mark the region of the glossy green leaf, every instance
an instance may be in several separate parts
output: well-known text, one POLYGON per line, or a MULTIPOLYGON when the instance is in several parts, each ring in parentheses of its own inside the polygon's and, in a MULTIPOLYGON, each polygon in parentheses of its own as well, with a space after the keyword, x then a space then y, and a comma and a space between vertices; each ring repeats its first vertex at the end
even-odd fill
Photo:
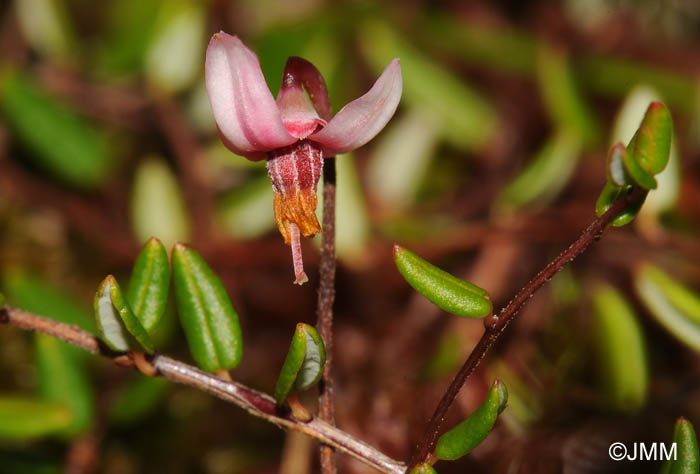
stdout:
MULTIPOLYGON (((631 188, 628 186, 620 187, 615 185, 611 182, 607 181, 596 202, 596 215, 600 217, 614 204, 616 200, 628 193, 631 188)), ((617 216, 612 222, 612 225, 617 227, 626 225, 633 220, 638 213, 644 202, 644 197, 637 202, 628 206, 621 212, 617 216)))
POLYGON ((633 139, 634 148, 629 147, 635 160, 644 171, 653 176, 661 172, 667 165, 670 153, 673 129, 673 125, 669 109, 661 102, 651 102, 633 139))
POLYGON ((687 420, 681 417, 676 421, 672 441, 676 449, 676 454, 675 458, 668 459, 661 470, 661 474, 698 474, 700 471, 700 453, 696 434, 693 425, 687 420))
POLYGON ((412 469, 410 474, 437 474, 437 472, 430 464, 426 463, 420 465, 415 467, 412 469))
MULTIPOLYGON (((678 149, 674 139, 672 139, 669 161, 665 169, 655 177, 658 183, 658 187, 650 192, 640 212, 638 223, 654 226, 660 214, 672 208, 677 201, 680 193, 681 170, 678 149)), ((616 117, 612 134, 611 142, 629 143, 638 129, 650 103, 661 99, 658 92, 646 85, 639 85, 631 90, 628 94, 616 117)))
POLYGON ((550 116, 560 129, 568 130, 581 140, 585 145, 590 145, 596 142, 600 134, 598 125, 592 112, 586 103, 575 80, 570 61, 566 52, 543 42, 537 55, 536 69, 540 92, 550 116))
POLYGON ((94 307, 98 329, 103 340, 112 350, 119 351, 140 350, 139 345, 148 353, 153 353, 154 349, 153 344, 147 332, 137 317, 133 313, 116 280, 112 275, 108 275, 99 286, 94 299, 94 307))
POLYGON ((508 398, 508 393, 505 385, 498 378, 493 384, 485 400, 469 417, 454 428, 445 433, 439 438, 435 450, 435 455, 441 460, 456 460, 467 454, 484 440, 492 429, 499 414, 505 409, 508 398))
POLYGON ((111 400, 108 411, 110 421, 121 426, 129 426, 137 423, 155 411, 161 406, 170 385, 167 379, 160 377, 150 377, 135 373, 132 378, 128 379, 119 389, 111 400))
POLYGON ((200 2, 185 0, 169 0, 160 10, 154 34, 145 54, 144 73, 150 83, 167 92, 174 93, 182 90, 191 85, 201 72, 205 47, 205 8, 200 2))
POLYGON ((595 339, 598 355, 599 370, 609 403, 615 409, 626 412, 635 412, 642 408, 647 398, 649 390, 649 373, 645 338, 643 332, 631 306, 616 289, 608 285, 597 288, 593 294, 593 303, 595 319, 595 339))
POLYGON ((581 150, 581 139, 567 130, 560 130, 547 141, 542 149, 531 159, 523 170, 509 183, 503 188, 496 199, 494 206, 496 213, 511 212, 527 205, 540 204, 546 203, 558 195, 561 190, 567 185, 575 169, 581 150))
POLYGON ((314 327, 304 323, 298 323, 286 358, 275 388, 274 396, 278 404, 282 404, 293 390, 298 391, 303 391, 314 385, 321 379, 324 370, 326 357, 325 346, 321 337, 314 327))
POLYGON ((647 263, 639 267, 635 276, 635 287, 639 297, 652 315, 661 324, 678 339, 696 351, 700 351, 700 297, 695 293, 669 276, 659 268, 647 263))
POLYGON ((87 432, 94 423, 95 415, 95 400, 94 391, 83 358, 76 357, 69 344, 48 335, 39 333, 35 335, 36 361, 40 397, 45 400, 65 405, 70 411, 72 415, 71 422, 62 433, 71 438, 87 432))
POLYGON ((220 279, 195 250, 183 244, 179 243, 174 246, 172 253, 173 276, 177 306, 181 321, 194 359, 201 368, 208 371, 228 370, 237 366, 241 358, 243 345, 238 316, 220 279))
POLYGON ((112 145, 103 131, 99 130, 67 106, 51 96, 29 77, 17 72, 10 72, 0 78, 0 109, 4 119, 11 128, 17 138, 28 150, 27 158, 59 179, 71 185, 82 188, 92 188, 103 182, 107 177, 113 163, 112 145))
POLYGON ((428 110, 430 114, 439 120, 443 136, 454 146, 464 150, 480 149, 491 141, 498 129, 498 117, 492 105, 485 96, 467 84, 463 78, 455 76, 432 57, 413 47, 408 39, 402 37, 389 24, 378 21, 370 21, 359 26, 359 36, 363 52, 376 72, 381 72, 393 58, 400 57, 403 74, 403 100, 409 105, 428 110))
POLYGON ((410 251, 398 245, 394 245, 394 261, 399 271, 411 286, 444 311, 463 317, 478 318, 492 314, 492 304, 487 291, 473 284, 458 278, 442 270, 419 257, 410 251))
POLYGON ((167 164, 161 158, 152 156, 144 159, 136 170, 131 197, 131 220, 134 233, 141 242, 153 237, 158 237, 167 248, 171 248, 177 241, 187 240, 190 234, 190 221, 182 191, 174 174, 167 164))
MULTIPOLYGON (((648 190, 655 189, 657 188, 657 183, 656 179, 642 168, 634 157, 633 152, 629 151, 621 156, 625 170, 627 173, 638 186, 648 190)), ((630 145, 630 149, 634 148, 635 144, 634 138, 630 145)))
POLYGON ((26 397, 12 396, 0 396, 0 439, 19 441, 31 440, 60 433, 67 429, 72 421, 70 409, 63 404, 31 399, 26 397))
POLYGON ((168 256, 164 246, 157 238, 151 238, 146 243, 134 264, 131 277, 127 291, 127 299, 133 312, 147 332, 151 333, 163 317, 167 301, 170 278, 170 268, 168 256))

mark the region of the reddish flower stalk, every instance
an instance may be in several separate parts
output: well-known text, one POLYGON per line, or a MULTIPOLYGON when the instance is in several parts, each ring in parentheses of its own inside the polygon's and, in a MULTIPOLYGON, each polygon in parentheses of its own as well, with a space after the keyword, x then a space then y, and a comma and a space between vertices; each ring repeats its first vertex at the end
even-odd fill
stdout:
POLYGON ((323 164, 323 159, 351 151, 365 144, 381 131, 394 114, 402 92, 401 70, 398 59, 394 59, 367 93, 348 104, 331 118, 329 101, 325 83, 319 71, 308 61, 295 57, 289 58, 283 74, 282 86, 275 102, 266 84, 256 56, 237 37, 221 32, 212 37, 206 54, 206 84, 214 116, 223 142, 233 152, 253 160, 267 159, 267 166, 275 194, 274 209, 278 229, 292 250, 296 283, 301 284, 308 280, 303 270, 300 236, 311 237, 322 230, 315 215, 317 203, 316 190, 323 164))

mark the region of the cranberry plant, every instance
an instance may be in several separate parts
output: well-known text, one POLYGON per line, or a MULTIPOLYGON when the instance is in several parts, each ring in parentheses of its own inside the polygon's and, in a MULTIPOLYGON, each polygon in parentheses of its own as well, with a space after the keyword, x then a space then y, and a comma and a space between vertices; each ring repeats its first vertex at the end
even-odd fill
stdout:
MULTIPOLYGON (((617 118, 605 159, 585 164, 605 172, 599 196, 588 201, 589 224, 572 243, 535 274, 499 308, 491 285, 442 269, 455 267, 417 245, 411 231, 391 233, 372 251, 358 231, 348 252, 337 230, 351 220, 364 221, 362 204, 340 211, 350 188, 354 202, 365 199, 360 185, 337 187, 338 175, 357 173, 352 153, 378 136, 377 156, 366 170, 385 212, 398 222, 400 210, 420 192, 416 184, 441 140, 464 153, 493 146, 499 122, 488 101, 401 37, 396 29, 370 15, 358 15, 360 49, 378 78, 364 93, 336 111, 320 68, 295 55, 274 66, 282 69, 281 89, 274 97, 257 54, 238 38, 221 31, 212 35, 208 47, 193 48, 203 33, 204 7, 184 2, 152 11, 154 30, 142 38, 149 48, 130 59, 129 53, 102 56, 98 66, 110 72, 137 60, 153 96, 130 119, 149 109, 174 147, 183 177, 178 182, 165 160, 149 153, 135 166, 131 202, 132 227, 143 246, 113 244, 106 252, 128 262, 129 270, 96 266, 92 314, 86 312, 49 286, 18 268, 6 270, 0 323, 34 332, 36 386, 31 390, 0 394, 0 440, 21 446, 47 440, 71 446, 65 465, 69 472, 94 472, 101 437, 143 419, 166 400, 173 383, 183 385, 209 403, 215 398, 290 432, 319 441, 318 466, 323 474, 336 473, 342 454, 378 472, 414 474, 461 472, 478 450, 499 442, 498 429, 523 430, 528 416, 538 417, 527 396, 535 390, 497 363, 482 367, 496 344, 514 331, 509 327, 534 295, 552 279, 555 293, 569 280, 571 293, 579 291, 568 265, 598 241, 634 222, 640 233, 655 242, 663 241, 662 215, 677 200, 680 177, 672 114, 654 89, 637 88, 630 93, 617 118), (371 349, 394 363, 409 352, 435 354, 414 376, 434 382, 439 371, 450 378, 434 384, 435 400, 406 400, 420 420, 410 424, 387 413, 376 421, 402 427, 403 448, 365 441, 358 428, 335 414, 363 401, 360 389, 338 375, 337 346, 347 344, 334 327, 337 253, 348 262, 372 262, 393 250, 393 283, 413 292, 414 305, 426 314, 427 323, 400 325, 389 332, 408 349, 393 357, 383 346, 371 349), (250 312, 241 293, 232 293, 218 260, 231 250, 211 236, 211 200, 196 162, 201 152, 173 98, 195 80, 199 70, 203 75, 198 96, 221 140, 215 144, 218 160, 233 160, 241 170, 263 160, 267 174, 220 207, 219 220, 254 221, 252 236, 275 225, 290 250, 293 275, 284 291, 256 282, 237 281, 259 298, 290 309, 297 296, 314 284, 315 316, 292 321, 294 329, 285 334, 285 355, 270 375, 257 373, 263 365, 245 354, 263 359, 272 348, 243 341, 252 332, 245 327, 260 316, 250 312), (118 383, 90 377, 96 360, 89 352, 118 366, 118 383), (455 321, 477 321, 480 329, 454 343, 455 321), (427 336, 431 314, 446 316, 427 336), (181 330, 187 352, 171 343, 181 330), (470 408, 455 417, 455 407, 467 399, 470 408), (321 233, 318 253, 308 240, 321 233), (179 54, 196 60, 179 62, 172 59, 179 54), (129 369, 139 377, 123 380, 129 369)), ((600 405, 620 417, 643 416, 653 399, 647 327, 639 322, 638 309, 643 307, 665 331, 690 349, 700 351, 700 298, 688 283, 651 258, 636 263, 629 283, 635 302, 609 278, 596 278, 586 298, 561 296, 563 314, 582 301, 590 320, 600 405)), ((546 42, 524 67, 533 76, 554 129, 542 148, 514 175, 503 179, 487 207, 511 231, 520 214, 544 208, 573 181, 581 154, 601 148, 602 130, 580 94, 567 54, 546 42)), ((108 187, 120 150, 113 148, 113 137, 49 93, 20 66, 0 71, 0 103, 3 122, 37 169, 81 194, 108 187)), ((681 416, 667 438, 678 450, 661 468, 664 473, 697 473, 700 468, 698 444, 692 423, 681 416)), ((24 7, 16 7, 35 51, 65 59, 70 39, 52 46, 38 36, 24 7)), ((121 224, 96 212, 82 229, 93 237, 122 235, 121 224)), ((240 246, 225 260, 258 262, 271 256, 240 246)), ((381 405, 383 387, 368 380, 361 383, 372 405, 381 405)), ((430 17, 425 31, 441 23, 446 37, 462 38, 448 19, 430 17)), ((496 256, 507 252, 496 246, 484 265, 500 265, 496 256)), ((439 229, 427 216, 418 231, 439 229)), ((91 214, 68 196, 66 207, 91 214)), ((469 56, 469 52, 452 43, 442 47, 469 56)), ((505 259, 505 266, 518 266, 517 258, 505 259)), ((575 346, 575 329, 564 338, 575 346)), ((342 460, 341 469, 361 471, 342 460)), ((365 330, 359 324, 344 336, 365 330)))

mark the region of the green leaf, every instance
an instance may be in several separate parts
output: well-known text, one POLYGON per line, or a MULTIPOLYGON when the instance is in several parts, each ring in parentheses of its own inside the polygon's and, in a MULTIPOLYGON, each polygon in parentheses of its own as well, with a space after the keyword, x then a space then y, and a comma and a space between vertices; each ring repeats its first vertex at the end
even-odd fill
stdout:
POLYGON ((37 372, 39 384, 39 392, 43 400, 64 404, 70 411, 72 415, 71 422, 62 434, 72 438, 88 431, 91 427, 95 418, 95 408, 94 391, 85 367, 85 359, 76 357, 71 345, 54 337, 38 333, 35 338, 37 372))
POLYGON ((467 454, 484 440, 491 430, 499 414, 505 409, 508 397, 506 386, 500 380, 496 379, 483 403, 465 420, 455 427, 441 436, 436 444, 435 455, 441 460, 456 460, 467 454))
POLYGON ((575 80, 569 58, 565 51, 558 49, 544 42, 537 53, 536 69, 540 92, 550 116, 560 129, 565 129, 570 131, 586 145, 591 145, 599 139, 600 131, 594 115, 586 103, 575 80))
POLYGON ((649 390, 649 373, 645 338, 633 309, 618 291, 611 286, 605 285, 597 288, 593 294, 593 303, 595 319, 595 339, 598 355, 599 369, 604 387, 610 404, 615 409, 626 412, 636 412, 645 404, 649 390))
POLYGON ((18 72, 12 72, 0 77, 0 108, 6 121, 18 139, 29 151, 26 157, 62 181, 79 188, 94 188, 106 179, 112 167, 114 159, 112 151, 113 146, 104 132, 96 128, 63 103, 51 96, 28 76, 18 72))
POLYGON ((69 427, 72 421, 72 417, 69 408, 62 404, 38 400, 33 400, 26 397, 12 396, 0 396, 0 439, 19 441, 31 440, 61 433, 69 427))
POLYGON ((430 464, 426 463, 420 465, 415 467, 412 469, 410 474, 437 474, 437 472, 430 464))
MULTIPOLYGON (((619 187, 609 181, 607 181, 596 202, 596 214, 599 218, 614 204, 616 200, 623 196, 631 190, 630 186, 619 187)), ((633 220, 638 213, 644 202, 644 197, 636 203, 631 204, 618 214, 612 222, 612 225, 617 227, 626 225, 633 220)))
POLYGON ((657 182, 655 178, 641 167, 631 151, 635 146, 635 138, 631 142, 627 153, 622 154, 622 159, 625 170, 629 176, 633 179, 634 183, 627 183, 630 184, 636 184, 641 187, 648 190, 655 189, 657 188, 657 182))
POLYGON ((673 129, 673 125, 669 109, 661 102, 651 102, 633 139, 634 147, 631 151, 635 160, 643 170, 652 176, 661 172, 667 165, 670 153, 673 129))
POLYGON ((124 297, 116 280, 112 275, 108 275, 99 286, 94 299, 94 307, 98 329, 102 338, 111 349, 123 352, 137 349, 139 344, 148 353, 154 353, 154 347, 147 332, 132 311, 128 303, 124 297))
POLYGON ((136 170, 131 197, 131 220, 134 233, 140 241, 145 241, 152 237, 156 237, 162 241, 167 248, 171 248, 177 241, 187 240, 190 234, 190 221, 182 191, 174 174, 167 164, 159 157, 150 156, 144 159, 136 170))
POLYGON ((119 389, 110 403, 108 412, 110 421, 121 426, 129 426, 137 423, 152 413, 161 405, 164 398, 170 385, 167 379, 160 377, 150 377, 139 374, 133 374, 135 375, 124 383, 119 389))
MULTIPOLYGON (((655 226, 660 214, 672 208, 677 202, 680 192, 681 170, 677 147, 673 138, 672 140, 669 162, 665 169, 655 177, 658 183, 658 187, 649 193, 643 207, 640 212, 640 223, 655 226)), ((614 123, 611 142, 618 142, 629 143, 639 127, 649 104, 660 99, 659 93, 645 85, 639 85, 631 90, 627 95, 623 104, 618 112, 614 123)))
POLYGON ((700 297, 695 293, 669 276, 659 268, 648 263, 646 263, 638 268, 635 277, 635 288, 639 297, 651 314, 660 323, 672 334, 678 339, 695 350, 700 352, 700 297))
POLYGON ((316 384, 323 375, 326 357, 325 346, 322 339, 314 327, 304 323, 298 323, 286 358, 275 388, 274 396, 278 404, 282 404, 293 390, 302 391, 316 384))
POLYGON ((394 245, 394 261, 399 271, 411 286, 444 311, 463 317, 478 318, 492 314, 492 304, 487 291, 473 284, 458 278, 436 267, 410 251, 398 245, 394 245))
POLYGON ((162 243, 157 238, 152 238, 147 241, 135 262, 127 291, 127 300, 135 315, 139 320, 146 331, 151 333, 162 319, 166 307, 170 278, 170 267, 167 253, 162 243))
POLYGON ((666 461, 661 471, 661 474, 698 474, 700 471, 700 454, 696 434, 693 425, 687 420, 681 417, 676 421, 672 441, 676 449, 676 454, 675 459, 671 458, 666 461))
POLYGON ((241 359, 243 343, 237 314, 221 281, 204 260, 195 250, 181 243, 174 245, 172 253, 173 276, 177 306, 182 324, 194 359, 202 369, 212 372, 231 369, 237 366, 241 359))
POLYGON ((523 170, 509 183, 502 189, 497 198, 494 205, 496 212, 511 212, 527 205, 542 204, 552 200, 566 186, 575 169, 581 150, 581 140, 574 134, 566 130, 560 130, 547 141, 542 149, 531 159, 523 170))

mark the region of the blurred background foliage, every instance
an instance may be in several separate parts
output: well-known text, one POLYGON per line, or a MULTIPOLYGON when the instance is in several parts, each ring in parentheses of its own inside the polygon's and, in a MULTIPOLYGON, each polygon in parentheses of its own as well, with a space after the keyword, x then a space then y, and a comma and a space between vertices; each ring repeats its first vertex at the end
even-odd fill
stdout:
MULTIPOLYGON (((462 462, 436 465, 440 472, 622 472, 631 466, 611 463, 606 450, 611 441, 668 440, 677 415, 700 421, 700 3, 690 0, 667 2, 614 0, 425 2, 225 0, 17 0, 0 5, 0 257, 2 288, 10 304, 94 331, 89 305, 99 281, 109 272, 124 281, 144 239, 156 235, 169 247, 176 240, 190 241, 220 274, 240 315, 246 350, 234 378, 270 393, 297 321, 314 322, 317 253, 312 242, 304 242, 311 285, 293 287, 288 251, 274 228, 272 194, 264 165, 232 155, 219 142, 202 79, 207 38, 221 29, 240 36, 258 55, 270 88, 276 93, 287 56, 302 56, 313 62, 326 77, 334 110, 365 92, 391 57, 401 57, 405 94, 396 116, 378 138, 352 155, 338 157, 338 276, 335 351, 339 425, 394 457, 406 458, 448 381, 480 335, 482 322, 449 317, 409 289, 392 264, 391 243, 397 240, 437 265, 488 290, 497 309, 539 268, 561 251, 592 218, 595 200, 605 181, 605 152, 612 143, 629 141, 650 100, 664 100, 673 111, 675 131, 672 159, 633 225, 612 231, 534 298, 457 400, 450 426, 475 409, 496 376, 509 386, 509 406, 489 438, 462 462)), ((137 375, 51 339, 8 327, 0 329, 0 473, 300 473, 316 471, 314 442, 251 418, 240 410, 189 389, 137 375)), ((154 340, 159 351, 190 360, 171 305, 154 340)), ((368 469, 342 456, 341 472, 362 473, 368 469)), ((655 463, 636 463, 634 472, 659 472, 655 463)))

